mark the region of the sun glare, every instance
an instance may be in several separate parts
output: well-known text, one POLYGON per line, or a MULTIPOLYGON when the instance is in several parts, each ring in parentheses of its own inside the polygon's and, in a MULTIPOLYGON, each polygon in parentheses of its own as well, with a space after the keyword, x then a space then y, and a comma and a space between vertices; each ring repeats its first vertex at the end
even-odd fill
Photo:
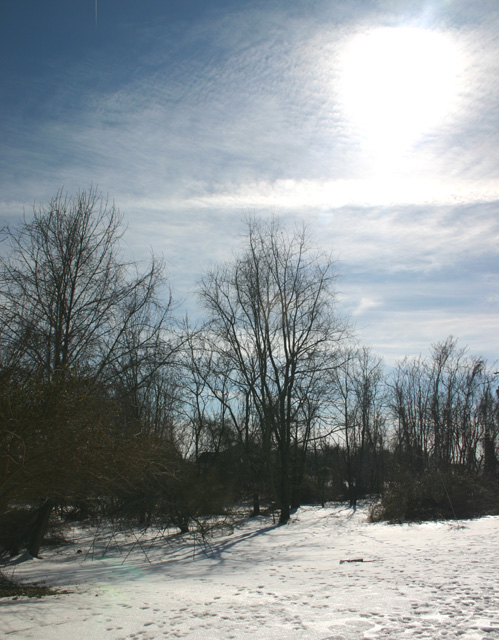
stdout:
POLYGON ((368 33, 355 36, 345 48, 341 61, 340 95, 345 118, 360 136, 366 146, 377 155, 395 158, 405 152, 425 134, 430 133, 450 115, 455 104, 461 65, 458 50, 451 37, 443 33, 430 30, 398 27, 378 29, 368 33))

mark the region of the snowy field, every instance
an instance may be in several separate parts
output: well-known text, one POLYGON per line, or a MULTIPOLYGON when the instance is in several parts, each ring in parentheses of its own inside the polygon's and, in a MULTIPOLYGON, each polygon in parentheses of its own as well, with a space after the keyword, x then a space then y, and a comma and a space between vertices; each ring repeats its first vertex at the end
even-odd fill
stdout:
POLYGON ((44 551, 44 559, 13 563, 3 568, 6 574, 20 580, 42 582, 65 589, 71 592, 38 599, 0 599, 0 637, 46 640, 94 640, 187 638, 198 639, 318 639, 327 640, 458 638, 465 640, 499 640, 499 516, 469 521, 402 525, 370 524, 365 507, 356 511, 337 505, 329 508, 302 507, 287 526, 276 527, 270 517, 244 521, 233 533, 214 538, 206 545, 193 544, 192 537, 153 535, 135 537, 92 540, 88 532, 74 531, 72 544, 44 551))

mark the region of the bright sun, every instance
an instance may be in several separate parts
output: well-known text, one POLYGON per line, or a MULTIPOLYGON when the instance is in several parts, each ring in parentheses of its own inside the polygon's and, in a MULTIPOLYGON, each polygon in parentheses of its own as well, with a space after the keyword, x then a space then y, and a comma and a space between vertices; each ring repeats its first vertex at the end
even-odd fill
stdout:
POLYGON ((377 156, 395 159, 405 152, 424 135, 439 126, 452 111, 458 91, 461 62, 457 48, 450 36, 439 32, 422 29, 400 28, 382 28, 354 37, 345 48, 341 61, 341 73, 340 88, 342 105, 346 119, 355 129, 371 152, 377 156))

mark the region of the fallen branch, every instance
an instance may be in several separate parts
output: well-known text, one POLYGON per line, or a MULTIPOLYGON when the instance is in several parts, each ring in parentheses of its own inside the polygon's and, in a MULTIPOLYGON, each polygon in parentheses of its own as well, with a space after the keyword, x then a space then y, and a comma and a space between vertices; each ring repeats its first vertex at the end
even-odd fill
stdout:
POLYGON ((349 559, 346 559, 340 560, 340 564, 347 563, 361 563, 374 562, 374 560, 365 560, 362 558, 353 558, 349 559))

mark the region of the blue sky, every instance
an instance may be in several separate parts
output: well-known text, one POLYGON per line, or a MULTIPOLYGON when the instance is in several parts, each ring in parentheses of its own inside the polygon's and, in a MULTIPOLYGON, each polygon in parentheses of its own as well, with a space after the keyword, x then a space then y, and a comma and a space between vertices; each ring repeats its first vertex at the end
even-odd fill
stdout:
POLYGON ((195 312, 195 283, 212 264, 231 258, 241 242, 246 214, 280 215, 291 224, 306 222, 317 244, 337 257, 342 310, 351 315, 362 339, 391 363, 403 355, 416 355, 451 334, 491 363, 499 358, 498 314, 499 180, 499 5, 496 0, 347 0, 178 1, 155 0, 2 0, 0 7, 0 222, 14 223, 37 202, 45 202, 63 186, 69 193, 96 185, 118 204, 128 223, 127 248, 140 260, 151 250, 165 256, 179 309, 195 312))

